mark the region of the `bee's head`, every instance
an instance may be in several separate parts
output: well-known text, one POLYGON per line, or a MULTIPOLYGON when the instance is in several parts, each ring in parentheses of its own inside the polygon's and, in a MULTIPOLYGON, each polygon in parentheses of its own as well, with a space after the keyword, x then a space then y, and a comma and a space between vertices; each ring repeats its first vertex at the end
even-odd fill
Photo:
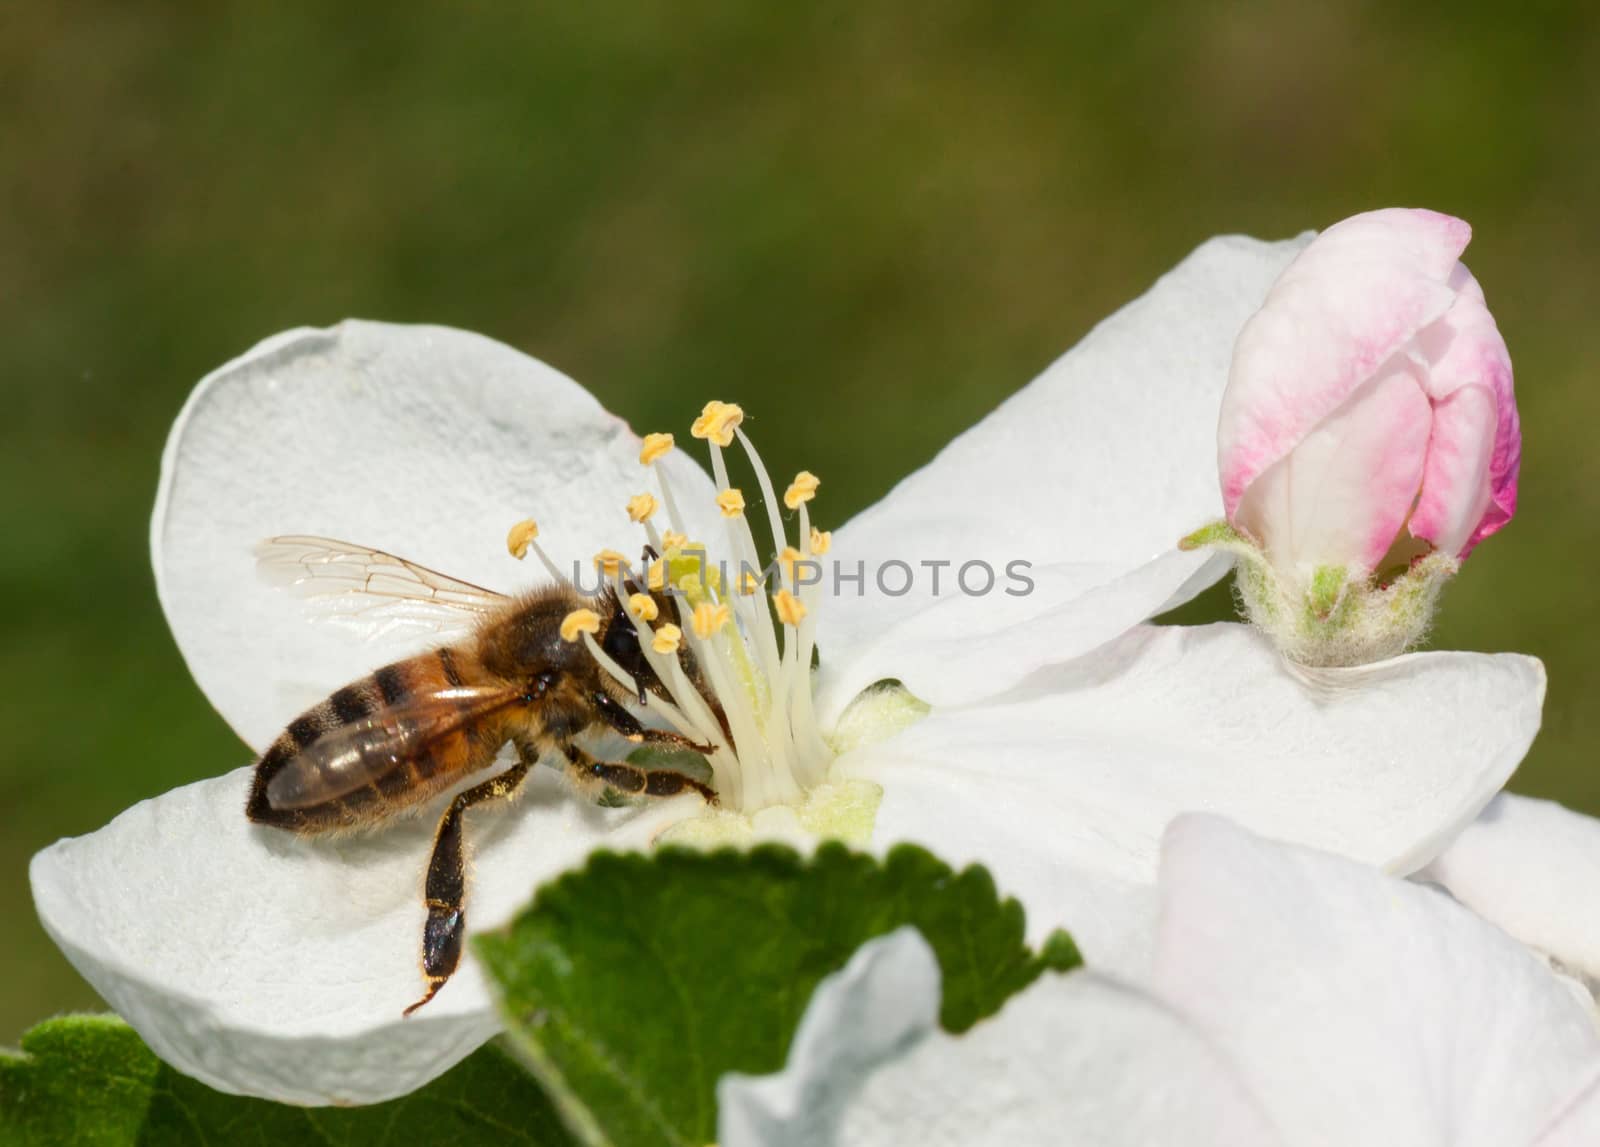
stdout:
POLYGON ((669 693, 641 651, 636 628, 627 614, 625 603, 614 593, 607 592, 602 616, 606 618, 601 643, 602 650, 621 668, 628 672, 643 689, 663 699, 669 699, 669 693))

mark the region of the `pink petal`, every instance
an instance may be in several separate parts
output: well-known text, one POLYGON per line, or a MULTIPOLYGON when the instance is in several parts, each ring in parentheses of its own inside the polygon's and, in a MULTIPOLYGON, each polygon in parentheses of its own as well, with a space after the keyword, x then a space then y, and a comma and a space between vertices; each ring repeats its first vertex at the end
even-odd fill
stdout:
POLYGON ((1470 237, 1470 227, 1461 220, 1426 210, 1388 209, 1351 217, 1325 230, 1288 268, 1238 338, 1218 430, 1219 460, 1225 508, 1231 522, 1249 484, 1290 451, 1422 329, 1448 312, 1456 295, 1447 282, 1470 237))
POLYGON ((1460 292, 1453 308, 1420 338, 1422 348, 1433 361, 1429 391, 1435 403, 1435 425, 1419 503, 1410 525, 1411 533, 1445 552, 1465 557, 1476 544, 1509 521, 1516 508, 1521 439, 1509 353, 1485 302, 1481 287, 1463 265, 1453 279, 1460 292))
POLYGON ((1431 416, 1429 403, 1411 363, 1398 359, 1390 371, 1365 383, 1342 405, 1313 427, 1288 455, 1274 463, 1250 485, 1234 516, 1235 524, 1266 543, 1270 559, 1286 574, 1309 576, 1314 565, 1345 565, 1352 573, 1373 571, 1391 545, 1411 510, 1423 474, 1431 416))

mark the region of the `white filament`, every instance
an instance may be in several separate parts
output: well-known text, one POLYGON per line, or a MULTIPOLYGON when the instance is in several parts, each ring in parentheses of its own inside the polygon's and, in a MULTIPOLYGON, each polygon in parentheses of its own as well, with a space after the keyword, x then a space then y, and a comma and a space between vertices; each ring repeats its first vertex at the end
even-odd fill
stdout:
MULTIPOLYGON (((772 544, 771 558, 764 563, 745 516, 724 518, 733 574, 708 591, 710 600, 730 605, 733 619, 706 638, 694 632, 692 603, 667 580, 683 638, 700 665, 708 691, 726 716, 731 742, 709 705, 686 677, 676 653, 662 654, 654 650, 655 627, 626 610, 648 664, 665 687, 670 703, 654 697, 649 703, 682 735, 713 747, 707 758, 719 798, 724 807, 748 814, 776 804, 798 805, 826 776, 833 755, 817 726, 812 704, 810 667, 814 640, 814 615, 822 600, 817 585, 799 586, 794 572, 779 571, 779 578, 807 609, 800 626, 776 625, 765 593, 739 594, 738 589, 745 568, 764 571, 790 544, 783 526, 774 487, 758 453, 741 430, 737 432, 765 500, 772 544)), ((673 532, 684 536, 684 521, 665 473, 656 469, 662 503, 673 532)), ((635 694, 637 683, 585 634, 587 645, 603 669, 635 694)), ((731 488, 722 448, 711 442, 712 466, 718 494, 731 488)), ((811 556, 809 516, 801 504, 797 551, 811 556)), ((656 528, 646 521, 646 535, 671 568, 656 528)), ((702 556, 702 573, 718 566, 708 554, 702 556)), ((621 600, 627 600, 620 574, 615 582, 621 600)))

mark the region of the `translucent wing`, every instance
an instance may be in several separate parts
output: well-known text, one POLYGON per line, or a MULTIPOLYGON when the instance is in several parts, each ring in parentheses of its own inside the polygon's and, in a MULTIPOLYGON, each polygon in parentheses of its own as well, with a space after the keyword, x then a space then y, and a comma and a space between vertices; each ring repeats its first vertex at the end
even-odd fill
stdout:
POLYGON ((312 604, 314 614, 375 639, 396 630, 411 628, 446 635, 461 634, 509 599, 504 595, 446 575, 386 552, 337 540, 310 536, 279 536, 261 543, 256 549, 258 573, 269 583, 289 590, 312 604))
POLYGON ((468 734, 472 727, 520 699, 518 689, 498 687, 453 687, 415 696, 324 732, 309 744, 294 751, 267 783, 267 799, 275 810, 305 809, 348 796, 372 784, 389 793, 408 788, 421 798, 479 761, 468 734))

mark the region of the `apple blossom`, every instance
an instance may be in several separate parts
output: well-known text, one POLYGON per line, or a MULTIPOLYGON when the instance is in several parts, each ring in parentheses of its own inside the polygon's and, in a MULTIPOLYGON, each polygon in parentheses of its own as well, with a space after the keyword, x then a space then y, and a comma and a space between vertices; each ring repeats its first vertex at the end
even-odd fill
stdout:
POLYGON ((1502 793, 1417 878, 1440 884, 1465 905, 1520 940, 1592 992, 1600 985, 1600 914, 1593 907, 1600 882, 1600 821, 1552 802, 1502 793))
POLYGON ((1472 234, 1462 220, 1424 210, 1387 209, 1354 216, 1326 229, 1290 264, 1238 336, 1218 428, 1219 468, 1227 522, 1192 536, 1187 545, 1215 544, 1241 555, 1240 591, 1248 613, 1293 658, 1310 664, 1353 664, 1399 653, 1425 634, 1438 590, 1479 542, 1502 527, 1515 512, 1521 441, 1510 360, 1478 282, 1459 260, 1472 234))
POLYGON ((1442 895, 1329 854, 1264 840, 1218 817, 1191 814, 1168 828, 1161 863, 1161 914, 1154 967, 1147 984, 1136 986, 1090 971, 1045 977, 960 1038, 937 1031, 938 967, 921 935, 908 928, 864 946, 845 971, 818 986, 781 1072, 771 1077, 724 1076, 719 1086, 719 1143, 724 1147, 767 1147, 1049 1143, 1269 1147, 1364 1144, 1561 1147, 1600 1141, 1600 1036, 1584 1003, 1517 943, 1442 895))
MULTIPOLYGON (((576 801, 553 768, 530 775, 515 808, 468 819, 476 857, 466 911, 472 930, 502 924, 541 881, 580 861, 594 846, 643 847, 657 840, 843 837, 878 849, 913 840, 957 864, 979 862, 1028 906, 1032 940, 1064 924, 1093 961, 1141 960, 1161 831, 1175 814, 1200 807, 1406 873, 1426 863, 1500 788, 1536 732, 1544 684, 1539 663, 1521 656, 1438 653, 1314 675, 1289 667, 1248 627, 1161 628, 1139 624, 1220 577, 1224 561, 1172 548, 1184 525, 1218 512, 1209 436, 1236 332, 1301 243, 1212 240, 876 505, 836 530, 827 558, 849 569, 930 558, 1031 562, 1032 594, 913 593, 797 586, 781 645, 760 610, 706 629, 721 645, 710 685, 741 725, 711 759, 726 807, 709 811, 697 796, 614 809, 576 801), (821 666, 807 675, 812 636, 821 666)), ((558 573, 603 551, 638 550, 655 507, 707 550, 704 562, 773 555, 744 519, 768 520, 772 547, 822 549, 803 528, 787 540, 776 489, 751 445, 755 485, 736 486, 717 446, 712 476, 657 436, 642 441, 569 378, 490 339, 440 328, 353 323, 277 336, 202 380, 172 431, 151 532, 158 591, 180 648, 202 689, 248 744, 259 751, 297 712, 378 664, 429 642, 398 624, 365 637, 307 621, 301 603, 258 580, 251 553, 262 538, 304 531, 377 547, 486 586, 508 588, 552 575, 505 553, 535 544, 558 573)), ((499 1028, 480 969, 471 957, 426 1009, 400 1017, 418 994, 419 886, 431 825, 419 819, 364 838, 298 839, 245 821, 248 767, 139 804, 99 831, 37 855, 30 874, 42 922, 77 967, 165 1060, 217 1088, 307 1103, 367 1102, 406 1092, 447 1068, 499 1028)), ((727 407, 712 405, 701 428, 714 443, 738 437, 727 407)), ((797 515, 817 490, 804 476, 794 483, 797 515)), ((679 617, 682 640, 710 641, 679 617)), ((679 692, 682 717, 699 702, 679 692)))

